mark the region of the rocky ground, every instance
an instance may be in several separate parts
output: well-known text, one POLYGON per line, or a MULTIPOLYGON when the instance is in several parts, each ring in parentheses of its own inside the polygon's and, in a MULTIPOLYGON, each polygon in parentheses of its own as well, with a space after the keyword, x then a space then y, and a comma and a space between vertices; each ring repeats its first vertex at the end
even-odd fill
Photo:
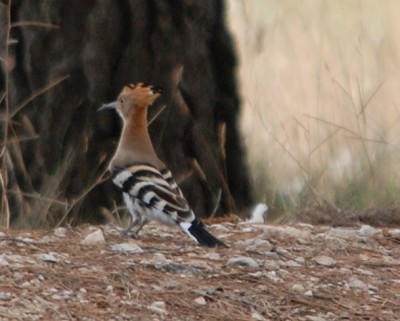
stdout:
POLYGON ((337 228, 299 224, 288 226, 240 223, 223 223, 214 225, 209 229, 230 245, 230 249, 207 249, 195 245, 183 234, 175 230, 155 224, 146 225, 139 241, 120 236, 120 231, 111 226, 86 226, 71 229, 59 228, 52 232, 4 230, 0 231, 0 320, 193 320, 307 320, 312 321, 335 320, 400 320, 400 229, 378 229, 366 225, 355 228, 337 228))

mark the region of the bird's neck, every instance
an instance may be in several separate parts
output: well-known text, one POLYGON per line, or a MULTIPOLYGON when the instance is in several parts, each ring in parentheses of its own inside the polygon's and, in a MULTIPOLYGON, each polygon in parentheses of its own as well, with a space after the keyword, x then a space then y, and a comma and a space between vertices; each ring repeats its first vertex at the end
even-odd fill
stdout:
POLYGON ((160 161, 156 155, 150 137, 147 126, 147 108, 143 108, 135 111, 129 118, 124 119, 123 127, 120 139, 116 153, 111 163, 111 167, 126 167, 133 163, 140 162, 150 163, 156 166, 160 161))

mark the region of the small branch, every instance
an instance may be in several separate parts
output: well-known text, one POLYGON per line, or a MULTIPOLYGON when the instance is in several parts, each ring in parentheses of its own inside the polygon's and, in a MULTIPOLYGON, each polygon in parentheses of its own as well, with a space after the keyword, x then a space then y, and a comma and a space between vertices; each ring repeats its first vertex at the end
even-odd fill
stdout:
POLYGON ((163 105, 157 113, 152 117, 148 123, 148 128, 154 120, 163 112, 166 107, 166 105, 163 105))
POLYGON ((15 109, 10 115, 10 119, 14 117, 19 111, 36 98, 49 90, 57 85, 70 77, 70 75, 69 74, 60 77, 56 79, 48 84, 40 88, 29 97, 20 104, 15 109))
POLYGON ((41 27, 53 29, 60 29, 60 26, 49 23, 42 22, 38 21, 23 21, 21 22, 15 22, 10 24, 11 28, 20 27, 31 27, 29 26, 37 27, 41 27))
MULTIPOLYGON (((107 173, 108 169, 106 169, 91 186, 88 187, 78 198, 73 201, 68 209, 63 216, 52 230, 53 230, 61 226, 61 225, 67 217, 71 212, 73 208, 87 196, 94 188, 108 179, 109 179, 109 174, 108 176, 104 175, 107 173)), ((51 231, 48 232, 44 234, 47 234, 51 231)))

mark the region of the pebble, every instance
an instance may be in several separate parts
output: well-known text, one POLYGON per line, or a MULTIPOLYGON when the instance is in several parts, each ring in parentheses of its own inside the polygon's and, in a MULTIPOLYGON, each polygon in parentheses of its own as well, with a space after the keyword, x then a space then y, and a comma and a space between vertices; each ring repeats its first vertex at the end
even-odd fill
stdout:
POLYGON ((379 290, 379 288, 371 284, 368 284, 368 290, 372 291, 373 292, 378 292, 379 290))
POLYGON ((2 255, 0 257, 0 266, 8 266, 9 264, 9 263, 6 258, 2 255))
POLYGON ((203 306, 207 304, 205 298, 202 296, 198 296, 200 297, 197 297, 194 301, 197 305, 202 306, 203 306))
POLYGON ((273 247, 271 243, 269 241, 257 238, 253 238, 248 240, 240 241, 239 241, 234 244, 237 246, 245 247, 247 252, 256 252, 271 251, 273 247))
POLYGON ((355 289, 365 289, 367 286, 364 282, 355 277, 351 277, 348 283, 348 285, 349 287, 355 289))
POLYGON ((279 262, 270 260, 266 260, 265 262, 264 260, 264 267, 265 269, 270 271, 279 269, 280 265, 279 266, 279 262))
POLYGON ((242 232, 248 233, 252 232, 256 230, 254 227, 244 227, 246 228, 242 228, 242 232))
POLYGON ((219 253, 214 252, 212 253, 208 253, 203 256, 203 257, 213 261, 217 261, 221 260, 221 257, 219 253))
POLYGON ((326 319, 322 317, 316 316, 306 316, 306 320, 309 321, 326 321, 326 319))
POLYGON ((304 294, 306 290, 301 284, 294 284, 291 288, 292 292, 299 294, 304 294))
POLYGON ((44 253, 35 255, 38 259, 43 261, 46 262, 55 263, 59 262, 59 259, 56 258, 55 253, 51 252, 47 253, 44 253))
POLYGON ((161 253, 156 253, 153 255, 153 259, 158 262, 164 262, 168 261, 165 255, 161 253))
POLYGON ((54 235, 58 237, 65 237, 67 233, 67 229, 63 227, 59 227, 54 230, 54 235))
POLYGON ((358 235, 363 236, 371 236, 381 231, 369 225, 362 225, 358 231, 357 230, 358 235))
POLYGON ((81 244, 86 245, 100 245, 105 243, 104 235, 102 231, 103 230, 98 229, 88 235, 87 235, 85 239, 81 241, 81 244))
POLYGON ((400 237, 400 230, 399 228, 395 228, 393 229, 389 229, 388 231, 388 235, 393 238, 399 239, 400 237))
POLYGON ((0 292, 0 300, 5 301, 10 301, 12 299, 13 295, 11 292, 0 292))
POLYGON ((329 239, 342 238, 346 239, 349 238, 354 238, 357 236, 357 232, 356 230, 340 228, 332 228, 326 233, 325 238, 329 239))
POLYGON ((223 232, 230 232, 230 229, 225 226, 226 225, 218 224, 214 224, 212 225, 213 229, 223 232))
POLYGON ((261 321, 265 321, 268 319, 265 319, 262 315, 255 311, 254 310, 251 314, 251 318, 254 320, 261 321))
POLYGON ((285 262, 286 267, 290 267, 294 268, 298 267, 302 267, 302 264, 299 263, 294 260, 289 260, 285 262))
POLYGON ((181 284, 179 282, 172 280, 168 280, 166 281, 160 282, 160 286, 161 286, 167 289, 177 289, 181 288, 181 284))
POLYGON ((280 282, 283 280, 279 277, 278 276, 276 271, 270 271, 266 273, 266 275, 271 281, 276 282, 280 282))
POLYGON ((336 260, 331 257, 323 255, 322 256, 318 256, 314 258, 317 264, 328 267, 332 267, 336 265, 336 260))
POLYGON ((118 244, 115 244, 111 246, 111 251, 119 253, 131 253, 129 254, 142 253, 143 251, 143 249, 137 245, 133 243, 122 243, 118 244))
POLYGON ((151 311, 156 312, 160 314, 165 314, 167 313, 166 309, 166 305, 164 301, 155 301, 149 306, 148 307, 151 311))
POLYGON ((304 296, 309 297, 313 297, 313 292, 310 290, 306 290, 308 291, 304 292, 304 296))
POLYGON ((227 265, 234 265, 245 266, 253 268, 258 268, 259 266, 259 264, 253 259, 249 257, 239 256, 241 257, 237 257, 231 258, 228 260, 227 265))
POLYGON ((299 240, 299 239, 306 240, 311 240, 311 231, 309 230, 303 230, 290 226, 267 226, 262 228, 264 232, 262 236, 261 237, 265 239, 282 239, 293 238, 299 240))

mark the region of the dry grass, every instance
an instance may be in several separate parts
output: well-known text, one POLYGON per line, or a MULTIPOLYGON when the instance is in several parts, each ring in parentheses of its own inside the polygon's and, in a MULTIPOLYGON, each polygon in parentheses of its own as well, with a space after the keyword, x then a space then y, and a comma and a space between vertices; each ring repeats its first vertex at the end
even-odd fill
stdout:
MULTIPOLYGON (((9 202, 10 194, 14 196, 15 207, 24 208, 23 217, 18 217, 18 222, 13 222, 17 225, 26 226, 37 228, 47 226, 61 225, 78 203, 97 185, 102 181, 102 175, 97 178, 91 186, 84 190, 76 199, 71 202, 59 200, 59 187, 67 175, 67 171, 75 152, 71 151, 64 160, 54 175, 45 175, 42 189, 34 193, 22 192, 15 180, 18 172, 23 173, 25 177, 29 177, 22 155, 20 141, 33 140, 38 138, 33 129, 30 137, 17 137, 14 126, 16 125, 15 118, 21 110, 28 107, 30 102, 61 84, 71 76, 67 75, 57 77, 35 91, 16 106, 10 103, 10 74, 15 65, 15 58, 10 46, 15 45, 16 40, 11 38, 12 29, 21 27, 55 29, 60 28, 55 25, 39 21, 22 21, 12 22, 11 15, 12 0, 8 0, 5 4, 0 3, 0 16, 5 19, 2 41, 0 55, 0 60, 2 79, 4 86, 0 92, 0 138, 0 227, 10 227, 11 217, 9 202), (61 219, 57 218, 55 223, 51 215, 55 207, 61 209, 61 219)), ((26 128, 33 128, 31 121, 24 116, 21 121, 26 128)))
POLYGON ((318 1, 300 1, 284 0, 256 1, 228 0, 228 13, 230 26, 236 40, 240 59, 240 75, 243 110, 242 126, 249 152, 253 174, 255 178, 260 197, 275 208, 283 211, 327 202, 336 207, 356 210, 379 206, 386 206, 398 197, 400 189, 400 140, 400 96, 398 88, 399 74, 400 41, 397 35, 399 25, 400 3, 396 1, 363 0, 345 1, 322 0, 318 1))

